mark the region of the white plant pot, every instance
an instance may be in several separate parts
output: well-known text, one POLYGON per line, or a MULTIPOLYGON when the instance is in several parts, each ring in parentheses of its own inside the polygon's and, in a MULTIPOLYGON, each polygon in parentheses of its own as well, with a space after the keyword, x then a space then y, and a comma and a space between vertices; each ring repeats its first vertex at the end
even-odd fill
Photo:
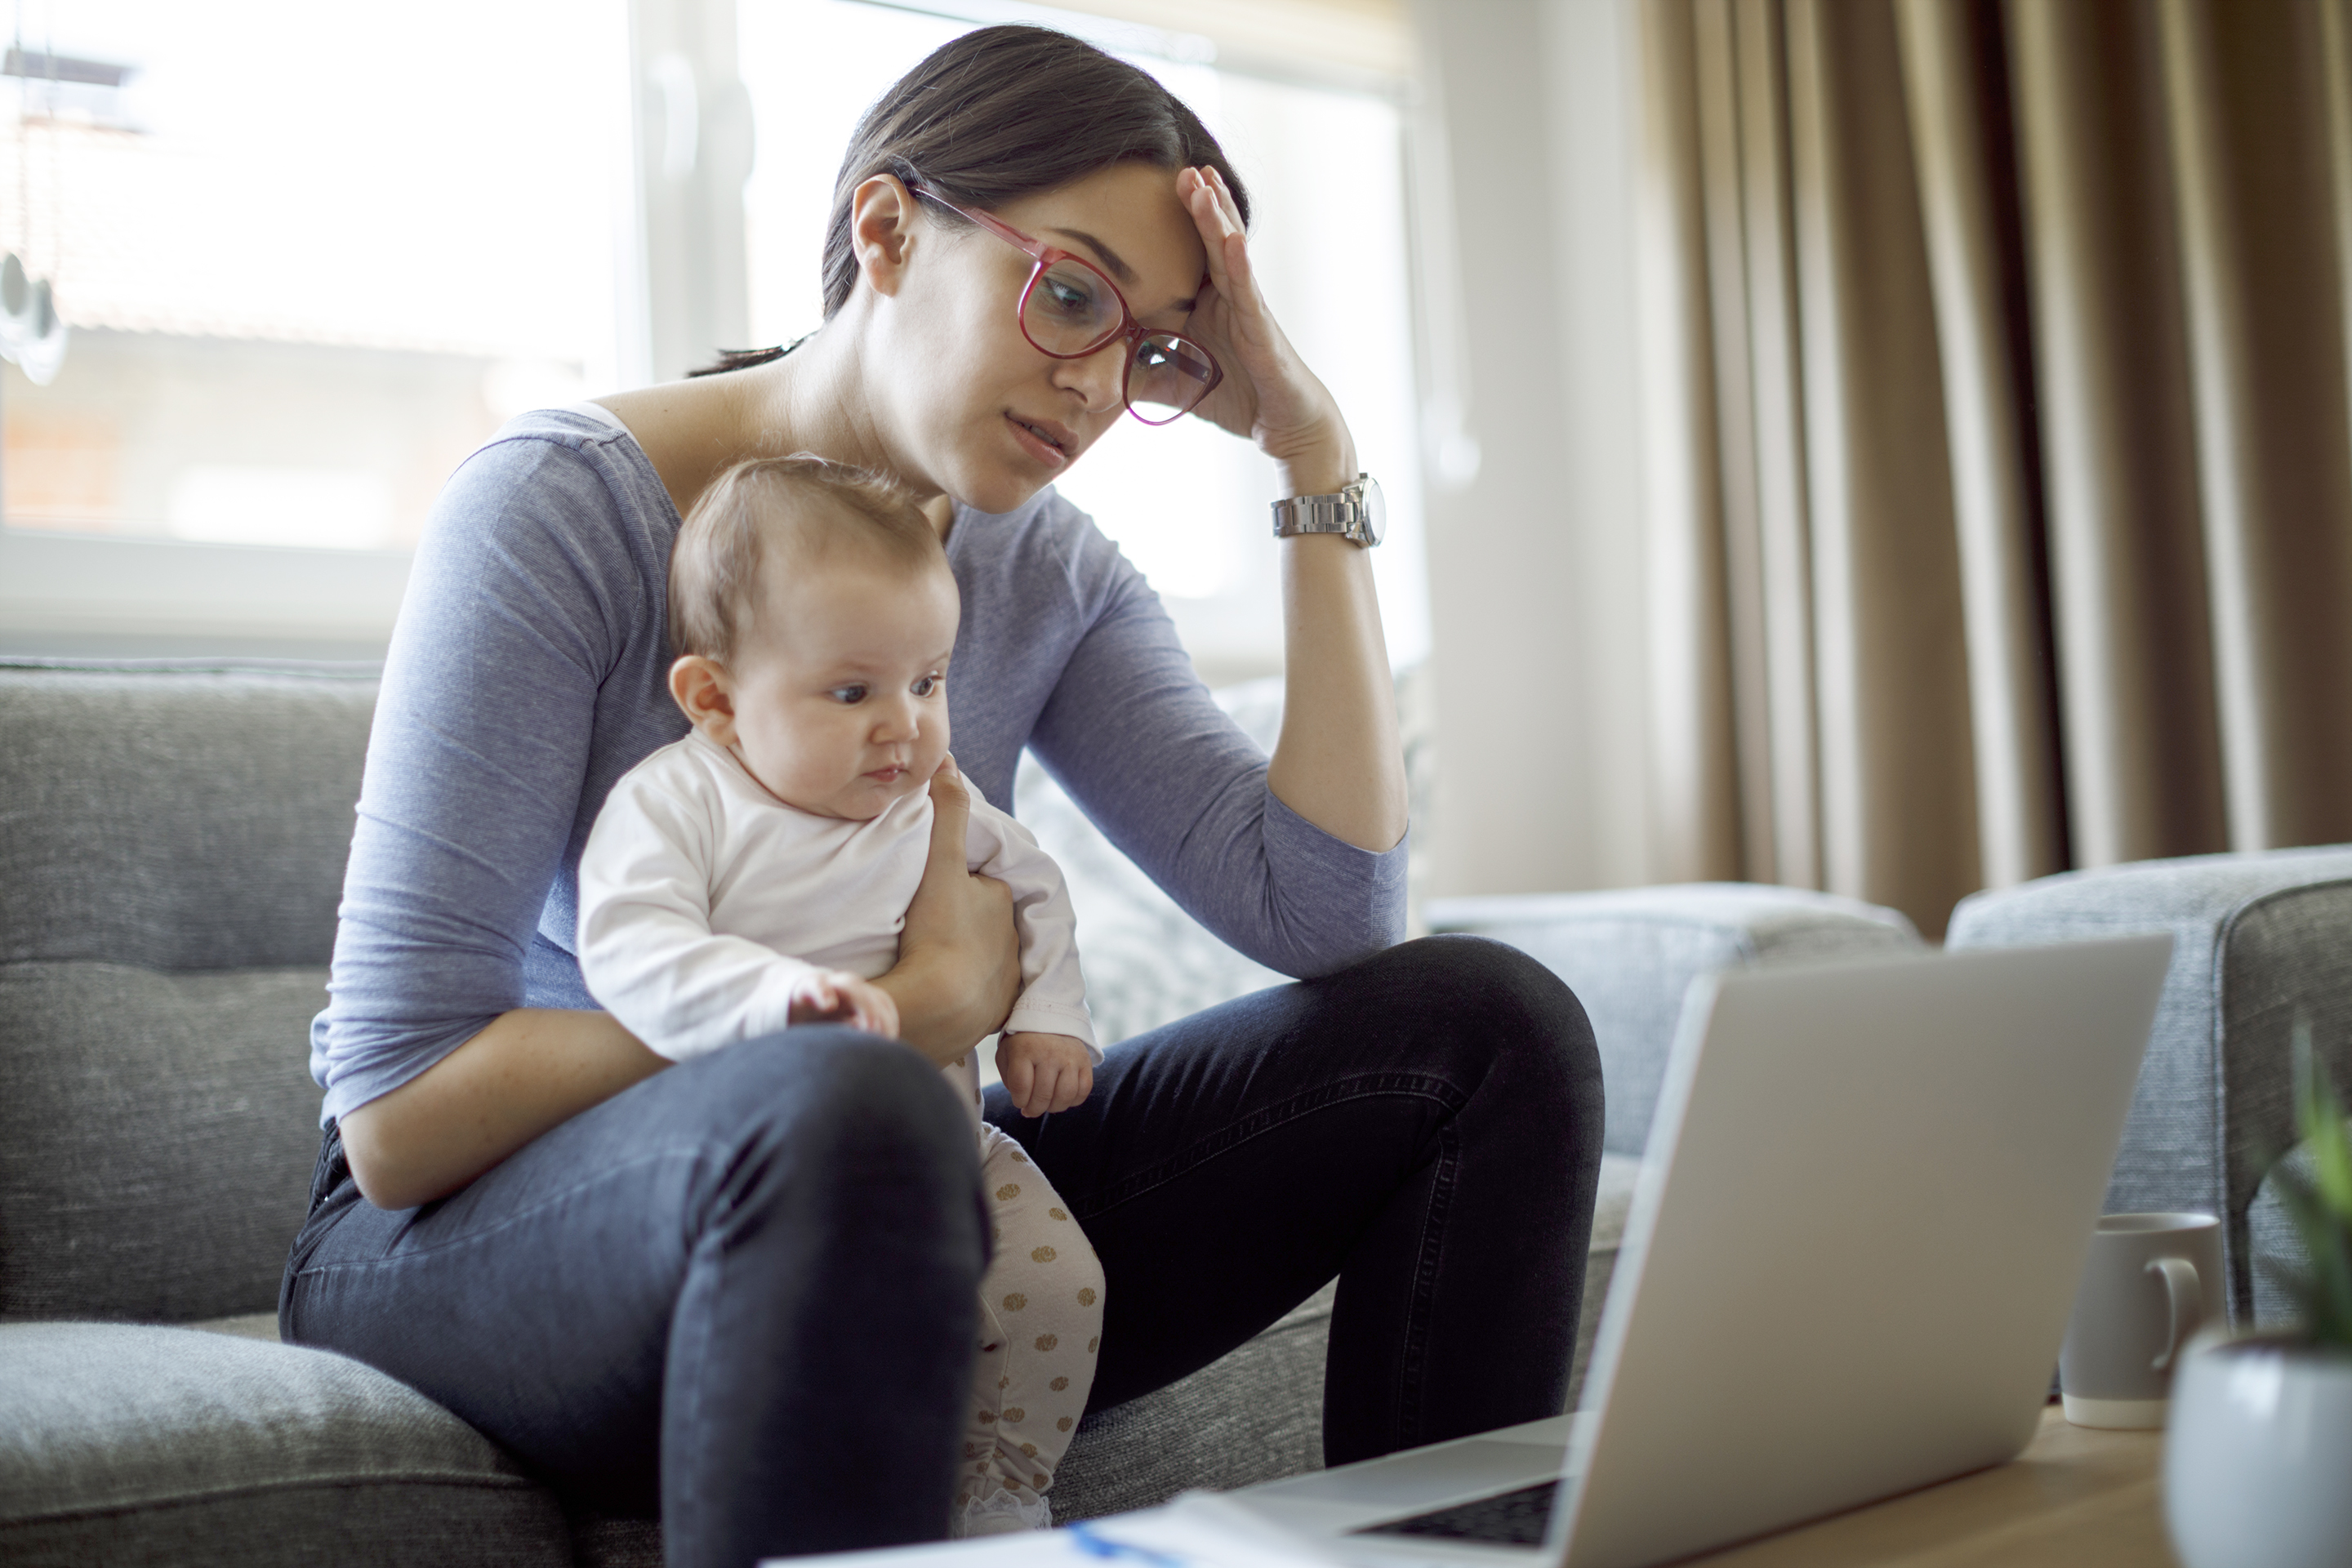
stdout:
POLYGON ((2165 1466, 2165 1506, 2171 1539, 2185 1568, 2342 1568, 2352 1563, 2352 1354, 2317 1351, 2281 1336, 2231 1340, 2207 1335, 2191 1345, 2174 1380, 2165 1466))

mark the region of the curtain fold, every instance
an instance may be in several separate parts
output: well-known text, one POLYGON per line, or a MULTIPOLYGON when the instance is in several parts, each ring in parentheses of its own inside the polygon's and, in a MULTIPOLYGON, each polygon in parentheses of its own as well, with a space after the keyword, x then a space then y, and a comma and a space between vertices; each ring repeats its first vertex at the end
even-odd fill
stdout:
POLYGON ((2352 838, 2352 0, 1654 0, 1643 8, 1648 97, 1642 244, 1653 385, 1650 498, 1654 631, 1664 860, 1680 872, 1822 887, 1899 907, 1932 933, 1964 893, 2080 865, 2352 838))
POLYGON ((2300 843, 2341 828, 2352 735, 2342 721, 2351 669, 2351 482, 2343 456, 2347 413, 2341 294, 2344 259, 2335 247, 2321 5, 2211 5, 2203 0, 2166 0, 2161 17, 2174 156, 2181 187, 2180 220, 2225 805, 2231 844, 2249 847, 2300 843))
POLYGON ((2018 328, 2023 318, 2021 225, 2013 182, 2003 177, 2014 163, 2007 71, 1988 10, 1930 0, 1900 0, 1897 19, 1918 167, 1945 404, 1960 567, 1982 880, 2002 886, 2046 874, 2067 865, 2062 776, 2059 768, 2036 430, 2013 411, 2032 405, 2031 343, 2018 328))
POLYGON ((1643 129, 1634 191, 1637 246, 1646 260, 1634 280, 1643 353, 1643 414, 1648 659, 1653 693, 1649 770, 1659 831, 1653 856, 1667 880, 1717 879, 1743 863, 1739 791, 1729 694, 1721 465, 1717 373, 1711 363, 1717 338, 1706 257, 1709 234, 1722 232, 1703 212, 1695 16, 1688 5, 1643 6, 1643 129))

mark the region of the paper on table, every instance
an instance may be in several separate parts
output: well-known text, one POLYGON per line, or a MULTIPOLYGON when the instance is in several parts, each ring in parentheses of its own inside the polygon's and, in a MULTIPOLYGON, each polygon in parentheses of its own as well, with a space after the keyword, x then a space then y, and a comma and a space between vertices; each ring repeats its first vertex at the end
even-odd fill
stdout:
POLYGON ((1075 1568, 1313 1568, 1336 1562, 1311 1542, 1288 1532, 1219 1494, 1193 1490, 1161 1507, 1118 1515, 1046 1533, 1024 1532, 963 1542, 819 1556, 765 1560, 760 1568, 811 1568, 831 1563, 842 1568, 1007 1568, 1061 1564, 1075 1568))

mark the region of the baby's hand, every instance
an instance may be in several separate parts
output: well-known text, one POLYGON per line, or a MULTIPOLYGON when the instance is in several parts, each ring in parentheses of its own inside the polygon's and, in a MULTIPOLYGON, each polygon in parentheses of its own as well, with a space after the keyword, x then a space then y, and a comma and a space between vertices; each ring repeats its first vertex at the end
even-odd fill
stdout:
POLYGON ((1076 1038, 1064 1035, 1036 1032, 1012 1032, 1001 1036, 996 1057, 1000 1075, 1017 1109, 1025 1119, 1074 1108, 1087 1098, 1092 1088, 1092 1064, 1086 1046, 1076 1038))
POLYGON ((899 1025, 895 1002, 886 992, 851 973, 840 971, 817 971, 797 983, 792 990, 788 1023, 839 1022, 886 1038, 898 1038, 899 1025))

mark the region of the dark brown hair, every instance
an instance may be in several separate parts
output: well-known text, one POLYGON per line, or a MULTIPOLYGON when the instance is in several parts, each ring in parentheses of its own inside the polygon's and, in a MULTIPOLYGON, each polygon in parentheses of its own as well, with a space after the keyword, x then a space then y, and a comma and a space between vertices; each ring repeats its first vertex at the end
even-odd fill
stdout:
POLYGON ((843 546, 862 549, 908 570, 948 569, 942 543, 929 520, 907 493, 880 476, 805 453, 738 462, 706 489, 685 520, 671 552, 667 585, 668 635, 674 658, 698 654, 727 665, 733 658, 772 553, 803 565, 843 546))
MULTIPOLYGON (((1245 187, 1219 146, 1189 107, 1150 75, 1066 34, 1028 24, 981 27, 943 45, 896 83, 860 119, 837 176, 822 261, 824 315, 828 321, 849 300, 859 271, 850 233, 852 199, 858 186, 876 174, 890 174, 959 205, 986 209, 1054 189, 1120 163, 1137 162, 1169 170, 1207 165, 1223 176, 1246 225, 1251 208, 1245 187)), ((709 374, 768 363, 789 350, 723 351, 720 362, 691 374, 709 374)), ((965 221, 928 204, 926 216, 948 225, 965 221)))

